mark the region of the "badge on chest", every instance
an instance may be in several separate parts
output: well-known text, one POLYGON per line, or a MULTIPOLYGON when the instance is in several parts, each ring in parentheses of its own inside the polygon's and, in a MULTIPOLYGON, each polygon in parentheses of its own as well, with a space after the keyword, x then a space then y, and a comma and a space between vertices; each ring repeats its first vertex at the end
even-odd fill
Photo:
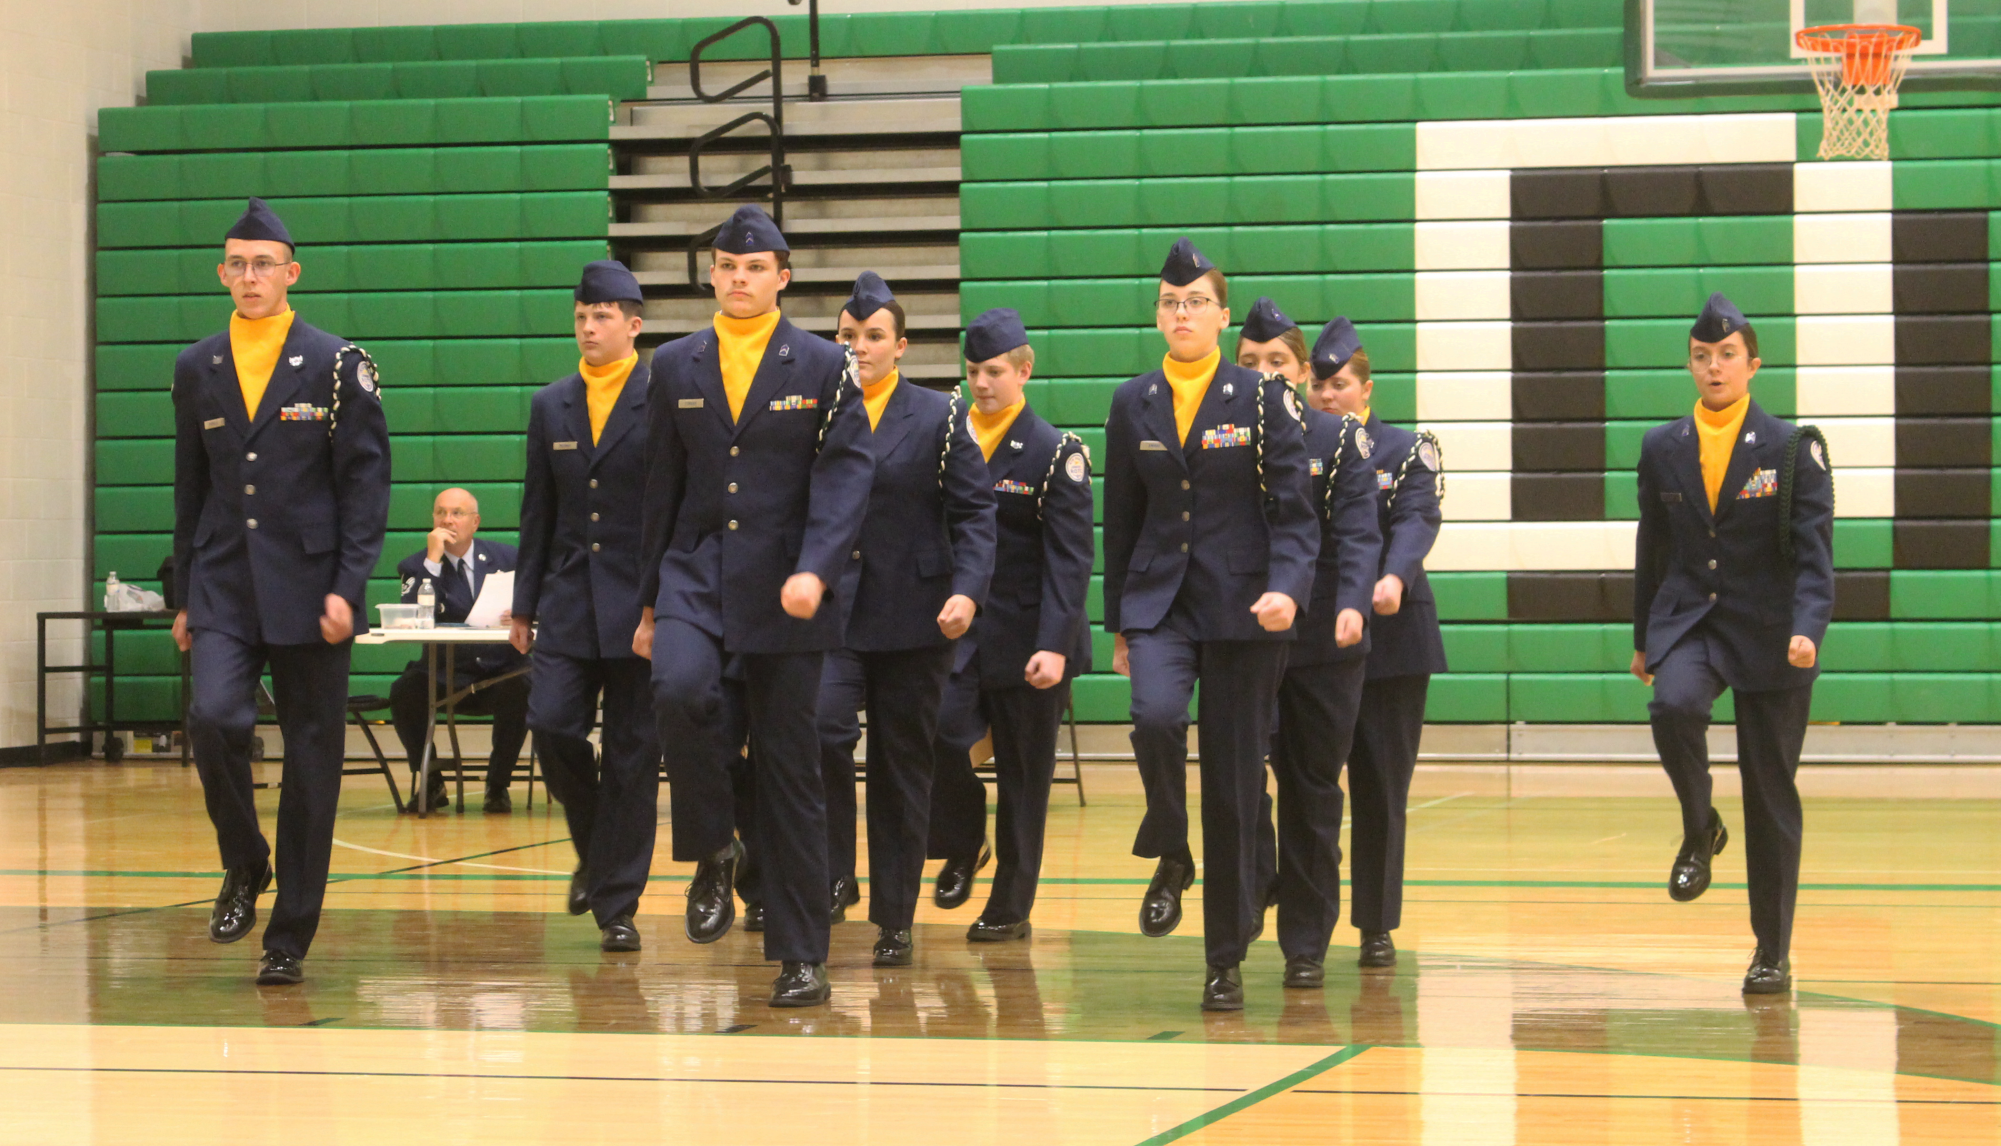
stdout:
POLYGON ((1011 479, 1002 479, 994 485, 995 492, 1027 495, 1033 496, 1037 491, 1033 485, 1011 479))
POLYGON ((1202 449, 1213 449, 1246 446, 1251 443, 1251 429, 1247 427, 1238 427, 1233 424, 1226 423, 1204 431, 1201 441, 1202 449))
POLYGON ((819 402, 818 397, 809 397, 798 395, 789 395, 784 397, 771 400, 768 409, 775 412, 817 409, 819 402))
POLYGON ((1776 496, 1778 472, 1775 468, 1757 470, 1735 496, 1740 500, 1776 496))
POLYGON ((1379 491, 1388 490, 1395 486, 1395 477, 1392 473, 1382 470, 1376 470, 1376 478, 1379 491))
POLYGON ((328 418, 330 408, 311 405, 307 403, 300 403, 282 408, 278 411, 282 421, 322 421, 328 418))
POLYGON ((1325 466, 1324 459, 1317 457, 1311 457, 1309 461, 1310 475, 1316 477, 1324 475, 1325 466))

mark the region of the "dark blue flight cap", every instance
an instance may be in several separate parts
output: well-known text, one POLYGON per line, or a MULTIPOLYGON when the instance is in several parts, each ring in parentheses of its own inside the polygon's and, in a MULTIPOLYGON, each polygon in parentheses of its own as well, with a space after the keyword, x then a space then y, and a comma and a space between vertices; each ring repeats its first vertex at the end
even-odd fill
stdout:
POLYGON ((1026 331, 1018 312, 1011 308, 995 308, 987 311, 976 318, 966 329, 964 349, 965 359, 969 362, 982 362, 990 360, 1029 343, 1026 331))
POLYGON ((253 241, 270 241, 281 242, 296 250, 296 245, 284 223, 262 198, 250 197, 244 213, 226 233, 225 238, 253 241))
POLYGON ((1171 248, 1160 274, 1161 280, 1175 287, 1184 287, 1194 282, 1206 273, 1216 269, 1215 264, 1199 251, 1187 237, 1177 240, 1171 248))
POLYGON ((631 271, 619 261, 607 259, 590 262, 583 269, 579 284, 574 291, 574 301, 589 304, 629 301, 643 302, 644 297, 639 283, 631 271))
POLYGON ((714 242, 714 249, 728 253, 742 255, 766 252, 789 252, 789 247, 777 224, 759 206, 747 204, 738 208, 722 226, 714 242))
POLYGON ((1323 327, 1312 349, 1310 366, 1315 376, 1323 380, 1330 378, 1341 370, 1362 346, 1353 324, 1344 316, 1338 316, 1323 327))
POLYGON ((863 271, 855 281, 851 296, 843 306, 843 310, 858 323, 862 323, 894 301, 893 293, 881 277, 875 271, 863 271))
POLYGON ((1297 329, 1297 324, 1282 312, 1270 298, 1261 296, 1254 303, 1242 327, 1241 336, 1245 341, 1265 343, 1278 339, 1287 331, 1297 329))
POLYGON ((1739 309, 1720 291, 1710 296, 1690 331, 1690 337, 1700 342, 1717 343, 1749 325, 1748 321, 1739 309))

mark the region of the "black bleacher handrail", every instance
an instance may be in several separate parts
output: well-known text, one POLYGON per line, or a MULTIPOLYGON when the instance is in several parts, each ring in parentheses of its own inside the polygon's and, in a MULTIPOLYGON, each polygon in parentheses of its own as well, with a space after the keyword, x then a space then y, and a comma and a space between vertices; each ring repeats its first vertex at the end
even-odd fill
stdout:
MULTIPOLYGON (((783 197, 791 176, 784 154, 782 64, 780 36, 774 21, 761 16, 750 16, 709 35, 693 46, 689 60, 690 85, 697 98, 706 103, 722 103, 769 79, 771 86, 771 110, 751 112, 705 132, 690 143, 689 174, 692 191, 700 198, 735 198, 752 189, 768 194, 773 220, 783 226, 783 197), (704 91, 699 78, 703 52, 712 45, 752 26, 761 26, 769 36, 770 67, 713 95, 704 91), (770 157, 768 164, 720 188, 705 187, 700 175, 700 157, 706 145, 753 122, 763 122, 769 129, 770 157), (771 177, 767 187, 753 189, 751 185, 766 174, 771 177)), ((712 242, 719 228, 711 228, 691 237, 688 250, 689 283, 698 288, 703 285, 697 273, 697 253, 712 242)))

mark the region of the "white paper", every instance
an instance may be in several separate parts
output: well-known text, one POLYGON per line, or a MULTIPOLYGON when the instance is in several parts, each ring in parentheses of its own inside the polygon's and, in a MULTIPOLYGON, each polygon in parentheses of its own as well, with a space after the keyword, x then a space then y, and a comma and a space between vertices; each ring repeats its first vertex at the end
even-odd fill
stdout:
POLYGON ((515 576, 513 571, 497 571, 485 574, 478 597, 467 615, 466 623, 469 628, 498 628, 503 626, 502 615, 511 609, 515 576))

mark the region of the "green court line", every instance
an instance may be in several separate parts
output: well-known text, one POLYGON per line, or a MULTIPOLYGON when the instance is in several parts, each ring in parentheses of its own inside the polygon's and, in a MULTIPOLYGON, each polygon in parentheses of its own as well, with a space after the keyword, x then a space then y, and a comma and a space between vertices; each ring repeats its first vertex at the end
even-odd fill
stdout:
POLYGON ((1347 1046, 1333 1054, 1263 1087, 1256 1089, 1196 1117, 1142 1141, 1138 1146, 1162 1146, 1180 1139, 1312 1079, 1357 1056, 1369 1048, 1366 1043, 1347 1046))

